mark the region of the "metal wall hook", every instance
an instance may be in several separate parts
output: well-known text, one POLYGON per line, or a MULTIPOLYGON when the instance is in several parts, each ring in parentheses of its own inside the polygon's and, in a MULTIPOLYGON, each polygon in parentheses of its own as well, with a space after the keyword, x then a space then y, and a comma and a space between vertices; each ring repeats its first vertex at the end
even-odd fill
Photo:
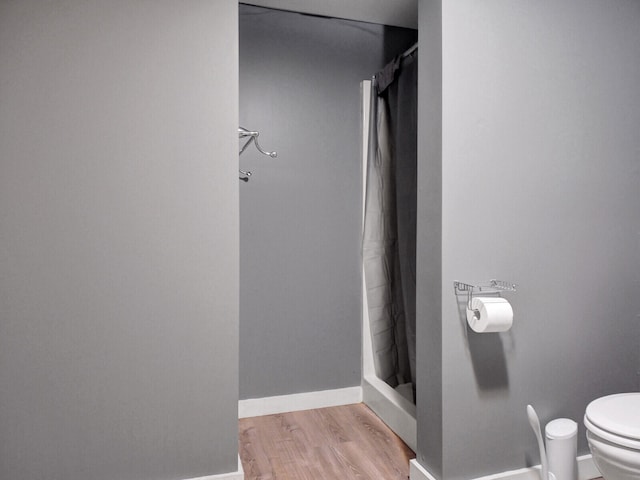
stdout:
POLYGON ((251 131, 243 127, 238 127, 239 138, 248 138, 248 139, 240 150, 240 155, 244 152, 250 143, 253 142, 258 151, 263 154, 272 158, 277 158, 277 152, 268 152, 262 149, 258 142, 259 132, 255 131, 251 131))
POLYGON ((249 171, 247 171, 239 170, 239 173, 244 176, 239 177, 239 179, 245 182, 247 182, 249 181, 249 177, 253 174, 249 171))
MULTIPOLYGON (((239 139, 247 139, 246 141, 239 151, 239 156, 243 153, 252 142, 258 151, 264 155, 268 156, 271 158, 277 158, 277 152, 268 152, 262 149, 258 142, 259 132, 255 131, 251 131, 245 128, 240 126, 238 129, 239 139)), ((250 171, 239 170, 240 174, 244 176, 239 177, 239 179, 245 182, 248 182, 251 175, 250 171)))

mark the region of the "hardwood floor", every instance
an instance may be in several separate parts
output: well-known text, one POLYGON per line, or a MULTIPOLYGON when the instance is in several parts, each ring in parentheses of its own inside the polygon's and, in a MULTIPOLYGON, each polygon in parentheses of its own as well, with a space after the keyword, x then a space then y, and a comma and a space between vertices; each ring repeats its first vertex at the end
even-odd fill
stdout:
POLYGON ((409 476, 409 460, 416 456, 376 415, 363 404, 351 405, 240 419, 239 424, 239 449, 246 480, 290 479, 295 480, 331 480, 336 479, 407 480, 409 476))

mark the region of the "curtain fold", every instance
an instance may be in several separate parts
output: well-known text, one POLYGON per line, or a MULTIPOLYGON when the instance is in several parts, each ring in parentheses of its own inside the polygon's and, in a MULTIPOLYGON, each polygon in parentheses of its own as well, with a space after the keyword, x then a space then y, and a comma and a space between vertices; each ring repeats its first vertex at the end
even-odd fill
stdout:
POLYGON ((394 388, 410 386, 415 400, 415 277, 417 166, 417 55, 403 59, 397 58, 376 75, 373 81, 371 103, 363 249, 365 280, 374 352, 374 363, 378 377, 394 388))

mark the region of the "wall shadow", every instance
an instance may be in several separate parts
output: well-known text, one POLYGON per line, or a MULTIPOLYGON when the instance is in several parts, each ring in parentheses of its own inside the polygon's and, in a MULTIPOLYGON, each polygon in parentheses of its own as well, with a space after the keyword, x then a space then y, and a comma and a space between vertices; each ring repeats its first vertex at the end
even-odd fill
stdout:
POLYGON ((382 67, 398 56, 415 44, 418 40, 418 30, 406 28, 398 27, 384 26, 384 33, 383 62, 382 67))

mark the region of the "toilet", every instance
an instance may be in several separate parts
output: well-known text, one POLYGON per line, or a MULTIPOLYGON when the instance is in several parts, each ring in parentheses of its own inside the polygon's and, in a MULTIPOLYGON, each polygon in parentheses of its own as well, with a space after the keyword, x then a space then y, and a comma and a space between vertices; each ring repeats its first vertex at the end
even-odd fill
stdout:
POLYGON ((640 480, 640 393, 620 393, 599 398, 593 401, 587 406, 584 418, 584 423, 587 430, 587 439, 594 463, 606 480, 640 480))

